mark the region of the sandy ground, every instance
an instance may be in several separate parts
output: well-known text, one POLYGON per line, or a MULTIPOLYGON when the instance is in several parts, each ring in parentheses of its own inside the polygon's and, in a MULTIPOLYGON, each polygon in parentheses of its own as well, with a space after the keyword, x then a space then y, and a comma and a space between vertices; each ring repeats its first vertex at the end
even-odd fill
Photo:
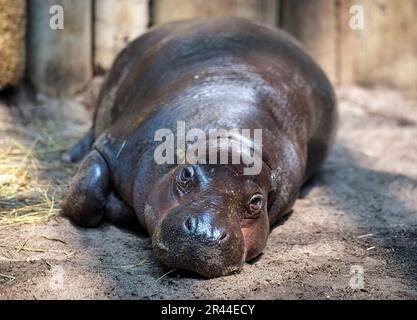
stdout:
MULTIPOLYGON (((172 272, 155 261, 149 239, 144 232, 134 234, 109 225, 89 230, 76 227, 63 217, 57 216, 45 223, 30 225, 0 226, 0 298, 49 299, 171 299, 175 298, 292 299, 386 299, 417 298, 417 96, 385 89, 363 89, 354 87, 337 89, 340 111, 340 128, 336 144, 328 160, 321 171, 303 191, 291 214, 272 230, 264 255, 251 264, 247 264, 239 274, 207 281, 191 274, 176 271, 172 272)), ((72 143, 87 126, 79 121, 84 117, 82 111, 74 112, 74 103, 61 104, 63 115, 54 134, 72 143)), ((65 172, 51 170, 44 172, 44 178, 53 180, 57 190, 61 190, 72 169, 65 172)), ((16 125, 16 108, 1 105, 0 118, 4 123, 16 125)), ((29 143, 34 136, 22 130, 14 136, 29 143)), ((58 163, 59 152, 48 155, 49 160, 58 163)), ((44 105, 50 105, 52 101, 43 101, 44 105)), ((36 108, 42 111, 42 104, 36 108)), ((34 116, 30 111, 25 115, 34 116)), ((3 129, 2 140, 6 137, 3 129)))

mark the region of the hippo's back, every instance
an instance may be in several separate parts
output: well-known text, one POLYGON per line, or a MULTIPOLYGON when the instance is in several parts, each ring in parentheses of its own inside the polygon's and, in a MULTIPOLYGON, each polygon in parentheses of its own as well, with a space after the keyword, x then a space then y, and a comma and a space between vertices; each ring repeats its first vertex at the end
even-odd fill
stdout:
MULTIPOLYGON (((119 54, 108 75, 100 93, 95 119, 95 132, 96 138, 104 131, 111 127, 114 135, 130 135, 163 109, 171 116, 165 116, 164 121, 170 119, 172 125, 185 114, 195 123, 207 121, 212 125, 219 125, 213 117, 227 117, 223 103, 228 100, 241 99, 245 96, 256 100, 256 108, 263 108, 271 117, 263 127, 276 127, 295 139, 308 141, 309 155, 308 172, 319 164, 325 156, 334 136, 336 120, 336 104, 332 88, 324 73, 294 39, 282 31, 265 25, 237 18, 218 18, 209 20, 171 23, 154 29, 134 41, 119 54), (211 109, 206 115, 205 110, 201 111, 201 106, 209 104, 211 109), (196 91, 200 97, 197 103, 193 99, 196 91), (166 106, 174 105, 174 100, 179 107, 170 109, 166 106), (216 83, 216 88, 212 90, 211 83, 216 83), (186 108, 194 110, 185 112, 186 108)), ((244 121, 241 119, 233 124, 244 125, 244 121)), ((253 101, 242 101, 242 107, 246 102, 253 105, 253 101)))
POLYGON ((261 24, 237 18, 217 18, 209 20, 171 23, 154 29, 129 44, 118 56, 110 71, 102 88, 98 102, 98 109, 96 129, 96 135, 116 121, 123 113, 132 112, 144 113, 149 105, 175 90, 179 83, 191 85, 194 76, 203 70, 214 69, 220 72, 235 68, 237 63, 249 65, 255 73, 262 74, 263 80, 279 91, 305 89, 312 92, 314 100, 325 100, 323 108, 331 108, 334 103, 332 89, 325 75, 293 38, 280 30, 261 24))

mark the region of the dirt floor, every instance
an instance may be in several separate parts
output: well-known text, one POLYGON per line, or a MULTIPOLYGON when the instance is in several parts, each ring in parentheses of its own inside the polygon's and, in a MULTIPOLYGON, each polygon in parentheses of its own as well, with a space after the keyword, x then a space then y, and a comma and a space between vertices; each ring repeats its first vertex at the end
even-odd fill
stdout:
POLYGON ((23 176, 1 173, 0 193, 0 298, 47 299, 177 299, 219 298, 246 299, 357 299, 417 298, 417 95, 380 88, 368 89, 346 87, 337 89, 340 109, 340 128, 336 145, 321 172, 304 190, 291 215, 272 230, 265 252, 258 260, 245 266, 239 274, 216 279, 206 280, 190 274, 169 270, 154 260, 150 241, 145 233, 134 234, 109 225, 89 230, 76 227, 59 215, 58 201, 65 183, 74 170, 75 166, 59 164, 60 153, 74 142, 89 125, 81 120, 87 117, 81 106, 82 101, 57 101, 41 99, 35 106, 20 95, 16 103, 0 104, 0 166, 5 165, 12 155, 24 157, 18 170, 29 168, 23 176), (31 186, 21 185, 14 195, 5 195, 5 190, 22 180, 31 186), (38 209, 32 212, 24 206, 26 202, 38 209), (61 110, 51 115, 44 110, 61 110), (17 141, 21 149, 13 151, 17 141))

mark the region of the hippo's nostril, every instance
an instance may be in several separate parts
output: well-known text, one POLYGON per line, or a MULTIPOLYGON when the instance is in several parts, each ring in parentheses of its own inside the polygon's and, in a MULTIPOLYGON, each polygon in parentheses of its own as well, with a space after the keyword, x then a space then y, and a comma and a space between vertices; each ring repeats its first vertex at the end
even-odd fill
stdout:
POLYGON ((193 233, 193 232, 195 228, 195 219, 192 217, 187 217, 185 220, 184 224, 185 230, 189 233, 193 233))
POLYGON ((221 241, 227 238, 228 234, 226 231, 222 231, 224 232, 220 235, 219 240, 220 241, 221 241))

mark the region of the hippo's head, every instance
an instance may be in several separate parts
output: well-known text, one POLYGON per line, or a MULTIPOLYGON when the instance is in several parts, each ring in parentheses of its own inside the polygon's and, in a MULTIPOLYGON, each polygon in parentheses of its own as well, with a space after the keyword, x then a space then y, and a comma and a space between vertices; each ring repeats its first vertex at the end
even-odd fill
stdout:
POLYGON ((265 164, 260 174, 256 175, 243 175, 242 165, 195 165, 185 164, 175 166, 155 185, 151 193, 150 206, 148 204, 145 215, 148 228, 153 234, 153 245, 158 259, 164 264, 174 268, 191 270, 209 278, 230 274, 241 269, 244 263, 256 257, 261 253, 265 246, 269 232, 269 223, 267 211, 267 197, 270 186, 270 172, 265 164))

